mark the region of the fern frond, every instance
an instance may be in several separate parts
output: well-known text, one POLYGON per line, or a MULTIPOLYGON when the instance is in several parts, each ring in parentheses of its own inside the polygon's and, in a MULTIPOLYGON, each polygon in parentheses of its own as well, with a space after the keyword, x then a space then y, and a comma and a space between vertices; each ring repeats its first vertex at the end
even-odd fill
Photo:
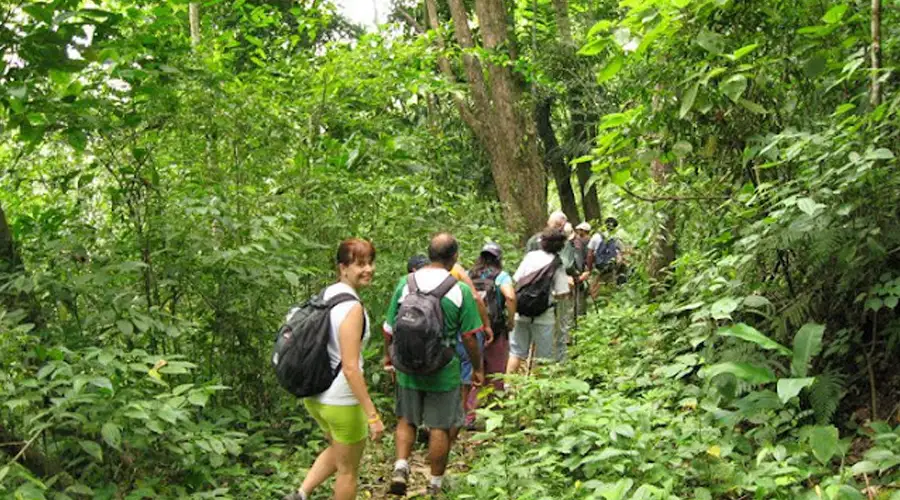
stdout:
POLYGON ((839 404, 845 393, 844 387, 846 382, 845 376, 837 373, 828 373, 816 376, 816 380, 809 390, 809 401, 818 424, 826 424, 830 422, 839 404))

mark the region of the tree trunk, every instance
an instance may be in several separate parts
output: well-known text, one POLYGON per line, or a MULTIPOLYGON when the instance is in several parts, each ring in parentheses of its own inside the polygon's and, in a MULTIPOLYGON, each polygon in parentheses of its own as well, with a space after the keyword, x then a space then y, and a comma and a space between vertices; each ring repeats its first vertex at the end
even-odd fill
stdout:
MULTIPOLYGON (((593 125, 596 121, 594 114, 588 112, 588 107, 584 101, 584 96, 587 91, 579 78, 569 87, 569 107, 571 111, 571 122, 572 138, 575 144, 572 150, 573 157, 577 158, 589 154, 593 140, 593 125)), ((578 162, 575 167, 579 185, 580 196, 586 220, 600 221, 601 211, 596 189, 593 185, 587 188, 592 175, 591 162, 578 162)), ((553 0, 555 19, 565 59, 569 61, 573 67, 577 66, 576 46, 571 33, 568 5, 568 0, 553 0)))
MULTIPOLYGON (((665 206, 657 213, 658 225, 653 238, 652 251, 648 272, 652 283, 651 294, 657 295, 664 291, 667 286, 671 272, 670 266, 675 261, 675 219, 671 206, 665 206)), ((651 165, 651 175, 656 184, 663 188, 668 182, 668 178, 672 171, 671 163, 665 163, 655 158, 651 165)))
POLYGON ((200 44, 200 21, 199 4, 195 2, 191 2, 189 5, 189 18, 191 41, 192 48, 200 44))
POLYGON ((544 98, 536 106, 536 124, 537 130, 543 144, 545 167, 553 174, 562 209, 570 221, 578 221, 580 218, 575 197, 571 183, 571 171, 568 165, 554 133, 551 121, 551 112, 552 98, 544 98))
POLYGON ((881 104, 881 99, 880 71, 881 65, 881 0, 872 0, 871 5, 871 34, 872 38, 871 45, 871 79, 870 102, 873 108, 881 104))
MULTIPOLYGON (((508 230, 524 237, 543 228, 546 216, 546 178, 536 135, 534 117, 523 108, 521 87, 507 64, 487 61, 483 64, 476 54, 474 38, 469 27, 468 14, 463 0, 448 0, 453 23, 455 38, 463 50, 461 57, 472 100, 471 104, 456 98, 456 103, 462 116, 486 150, 490 159, 493 178, 504 213, 508 230)), ((490 52, 509 52, 510 40, 507 19, 507 11, 502 0, 476 0, 475 7, 479 22, 484 49, 490 52)), ((430 26, 440 35, 435 0, 425 0, 430 26)), ((439 68, 449 79, 456 80, 456 75, 446 58, 439 58, 439 68)), ((438 46, 443 47, 443 41, 438 35, 438 46)))
MULTIPOLYGON (((580 98, 571 100, 572 118, 572 135, 575 142, 574 154, 578 157, 589 154, 592 146, 596 120, 596 116, 585 111, 584 103, 580 98)), ((588 185, 593 175, 591 161, 577 162, 575 167, 578 180, 585 220, 601 221, 602 211, 595 185, 588 185)))
POLYGON ((6 216, 1 204, 0 207, 0 273, 16 272, 22 270, 23 266, 22 262, 15 244, 13 236, 7 222, 6 216))

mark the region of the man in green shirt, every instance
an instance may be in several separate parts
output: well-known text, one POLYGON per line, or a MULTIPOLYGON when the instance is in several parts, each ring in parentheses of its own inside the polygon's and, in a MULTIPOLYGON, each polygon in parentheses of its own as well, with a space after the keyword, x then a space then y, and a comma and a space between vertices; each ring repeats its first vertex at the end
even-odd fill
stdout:
MULTIPOLYGON (((451 443, 451 432, 465 423, 460 389, 461 377, 459 358, 455 354, 446 366, 431 375, 414 375, 397 372, 396 411, 398 418, 396 434, 396 461, 389 491, 397 495, 405 495, 409 473, 409 459, 415 439, 415 426, 430 427, 429 456, 431 471, 430 493, 438 493, 441 489, 451 443)), ((443 315, 445 347, 455 349, 459 338, 463 343, 474 367, 472 380, 473 386, 480 386, 484 379, 481 356, 476 334, 484 329, 471 288, 459 281, 439 300, 443 315)), ((458 258, 458 242, 449 233, 440 233, 433 237, 429 246, 430 263, 413 274, 419 291, 426 292, 436 289, 448 277, 458 258)), ((386 342, 390 344, 400 304, 409 293, 408 275, 399 281, 391 300, 384 325, 386 342)))

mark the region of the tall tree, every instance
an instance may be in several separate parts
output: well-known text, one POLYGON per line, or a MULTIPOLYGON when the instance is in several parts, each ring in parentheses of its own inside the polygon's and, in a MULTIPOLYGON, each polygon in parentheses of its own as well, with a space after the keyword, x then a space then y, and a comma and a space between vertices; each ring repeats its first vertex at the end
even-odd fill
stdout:
MULTIPOLYGON (((534 118, 524 105, 522 83, 511 71, 516 55, 512 49, 515 45, 509 35, 508 13, 503 0, 475 0, 475 12, 480 24, 482 47, 476 47, 475 39, 469 26, 469 15, 463 0, 448 0, 456 41, 462 49, 461 58, 466 80, 470 90, 471 102, 457 98, 456 103, 463 119, 473 131, 487 152, 490 159, 492 174, 509 230, 524 236, 540 229, 544 223, 546 212, 546 177, 540 151, 537 144, 534 118), (475 53, 492 54, 483 60, 475 53)), ((440 35, 440 21, 435 0, 426 0, 429 24, 438 34, 438 44, 443 47, 444 42, 440 35)), ((440 70, 453 81, 457 78, 449 61, 442 57, 439 61, 440 70)))
POLYGON ((581 220, 571 182, 571 170, 566 160, 564 152, 560 146, 553 129, 551 120, 552 108, 552 98, 540 99, 536 106, 536 124, 538 132, 544 147, 544 160, 548 169, 553 175, 563 211, 571 221, 581 220))
MULTIPOLYGON (((594 76, 586 71, 585 79, 580 78, 580 73, 573 79, 566 79, 568 90, 568 104, 571 114, 571 141, 574 147, 570 148, 573 158, 589 155, 595 131, 595 124, 597 120, 597 113, 590 110, 587 94, 597 90, 594 85, 594 76)), ((562 49, 563 66, 569 68, 578 68, 575 42, 571 32, 568 0, 553 0, 553 6, 557 28, 562 49)), ((589 184, 592 176, 591 161, 577 161, 575 168, 578 180, 582 205, 586 220, 600 220, 601 210, 595 186, 589 184)))

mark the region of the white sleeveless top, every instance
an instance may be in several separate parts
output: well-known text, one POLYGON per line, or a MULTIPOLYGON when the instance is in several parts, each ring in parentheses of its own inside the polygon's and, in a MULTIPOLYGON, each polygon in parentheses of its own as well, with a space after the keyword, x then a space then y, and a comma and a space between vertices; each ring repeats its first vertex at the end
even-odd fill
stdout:
MULTIPOLYGON (((332 369, 336 368, 341 361, 339 331, 341 325, 357 302, 353 301, 347 301, 332 308, 330 315, 330 337, 328 345, 328 352, 332 369)), ((314 397, 319 402, 326 405, 343 406, 350 406, 359 404, 350 387, 343 372, 340 371, 328 390, 314 397)), ((347 293, 359 298, 355 290, 347 284, 337 283, 326 288, 323 299, 327 300, 341 293, 347 293)), ((359 362, 360 370, 363 370, 363 349, 370 336, 368 315, 364 308, 365 321, 364 326, 365 331, 361 345, 359 362)))

